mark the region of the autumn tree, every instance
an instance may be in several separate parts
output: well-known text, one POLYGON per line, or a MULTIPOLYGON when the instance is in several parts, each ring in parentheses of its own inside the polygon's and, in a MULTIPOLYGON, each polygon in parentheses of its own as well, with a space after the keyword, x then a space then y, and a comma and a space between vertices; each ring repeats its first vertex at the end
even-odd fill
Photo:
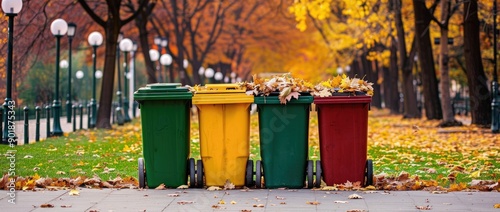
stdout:
POLYGON ((467 79, 470 91, 470 96, 472 124, 485 125, 489 125, 491 122, 491 96, 487 84, 487 78, 485 74, 482 62, 480 46, 479 26, 480 22, 478 18, 478 0, 471 0, 469 1, 465 1, 463 9, 464 11, 463 19, 464 25, 464 50, 466 66, 466 71, 467 79))
POLYGON ((115 71, 117 42, 118 36, 122 27, 136 18, 142 10, 143 7, 147 6, 151 2, 148 0, 138 0, 137 4, 139 5, 135 11, 126 17, 123 17, 125 12, 122 11, 129 8, 125 3, 129 3, 131 0, 126 1, 122 0, 107 0, 104 2, 95 2, 95 4, 91 4, 84 0, 78 0, 78 2, 92 19, 96 23, 104 29, 105 49, 105 60, 103 72, 101 95, 99 103, 100 103, 96 125, 97 128, 111 128, 110 120, 112 107, 113 90, 115 71))

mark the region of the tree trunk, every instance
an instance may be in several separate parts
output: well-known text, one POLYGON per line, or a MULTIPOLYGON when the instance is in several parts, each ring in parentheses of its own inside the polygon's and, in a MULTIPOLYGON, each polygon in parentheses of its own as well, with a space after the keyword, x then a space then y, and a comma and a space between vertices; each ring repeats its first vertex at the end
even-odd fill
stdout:
POLYGON ((113 93, 115 74, 116 52, 118 35, 120 30, 119 22, 115 23, 108 20, 105 30, 105 54, 106 52, 101 88, 101 94, 99 102, 98 114, 96 124, 96 128, 101 128, 110 129, 111 125, 110 121, 112 106, 113 93))
POLYGON ((441 32, 440 41, 440 55, 439 60, 440 80, 439 87, 440 85, 441 99, 441 103, 443 115, 443 119, 439 126, 443 127, 460 125, 462 124, 454 119, 454 115, 451 103, 450 90, 449 64, 449 59, 448 36, 448 21, 445 21, 448 19, 450 8, 450 0, 441 0, 441 20, 445 25, 440 28, 441 32))
POLYGON ((374 83, 373 85, 374 91, 376 91, 372 97, 372 100, 371 105, 377 108, 382 108, 382 96, 380 92, 381 91, 381 87, 379 83, 378 82, 378 77, 379 69, 378 62, 377 60, 371 61, 366 60, 370 65, 370 69, 367 70, 367 75, 365 79, 366 80, 374 83))
POLYGON ((472 124, 484 125, 485 126, 491 124, 491 99, 490 92, 487 85, 487 79, 483 68, 480 47, 480 39, 479 34, 480 30, 478 16, 478 10, 477 0, 464 1, 464 51, 467 75, 470 97, 472 124))
POLYGON ((385 107, 389 109, 392 114, 400 114, 400 99, 398 89, 398 80, 399 76, 398 72, 397 55, 397 48, 395 38, 393 38, 391 44, 390 50, 391 54, 390 55, 390 68, 384 68, 384 80, 383 82, 385 107))
POLYGON ((403 24, 401 10, 401 0, 393 0, 394 4, 395 18, 399 51, 399 66, 402 71, 402 75, 403 83, 402 87, 404 98, 404 118, 421 118, 421 113, 417 106, 417 101, 413 83, 412 66, 410 59, 407 55, 404 26, 403 24))
POLYGON ((442 114, 438 88, 438 83, 435 70, 430 38, 429 28, 432 16, 426 6, 424 1, 418 0, 413 0, 415 19, 415 31, 419 62, 422 75, 422 79, 421 80, 423 89, 425 114, 427 119, 431 120, 434 119, 442 119, 442 114))

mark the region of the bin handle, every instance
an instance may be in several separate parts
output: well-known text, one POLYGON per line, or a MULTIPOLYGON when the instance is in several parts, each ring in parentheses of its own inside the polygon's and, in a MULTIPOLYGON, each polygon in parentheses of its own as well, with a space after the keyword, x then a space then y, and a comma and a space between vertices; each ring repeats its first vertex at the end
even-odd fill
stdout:
POLYGON ((205 86, 207 90, 242 90, 239 84, 207 84, 205 86))

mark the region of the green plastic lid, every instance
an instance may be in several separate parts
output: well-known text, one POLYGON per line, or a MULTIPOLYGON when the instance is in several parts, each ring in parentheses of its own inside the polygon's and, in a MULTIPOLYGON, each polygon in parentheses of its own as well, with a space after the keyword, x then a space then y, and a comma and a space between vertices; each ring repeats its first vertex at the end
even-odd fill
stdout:
POLYGON ((188 88, 184 87, 179 83, 157 83, 153 84, 149 84, 144 87, 138 89, 134 94, 134 100, 164 100, 187 99, 192 99, 192 94, 188 88))
MULTIPOLYGON (((259 96, 254 98, 254 103, 257 104, 281 104, 278 96, 259 96)), ((299 99, 292 98, 289 102, 288 100, 286 104, 310 104, 312 103, 314 99, 313 96, 307 95, 301 95, 300 94, 299 99)))

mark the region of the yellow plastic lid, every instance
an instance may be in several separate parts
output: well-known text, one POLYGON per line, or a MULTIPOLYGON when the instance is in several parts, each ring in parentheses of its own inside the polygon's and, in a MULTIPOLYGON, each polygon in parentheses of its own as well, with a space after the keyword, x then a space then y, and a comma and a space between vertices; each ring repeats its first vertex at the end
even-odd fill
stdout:
POLYGON ((246 103, 253 103, 254 99, 253 95, 246 95, 246 89, 237 84, 206 84, 202 90, 196 91, 194 95, 192 100, 193 104, 225 104, 246 103))

